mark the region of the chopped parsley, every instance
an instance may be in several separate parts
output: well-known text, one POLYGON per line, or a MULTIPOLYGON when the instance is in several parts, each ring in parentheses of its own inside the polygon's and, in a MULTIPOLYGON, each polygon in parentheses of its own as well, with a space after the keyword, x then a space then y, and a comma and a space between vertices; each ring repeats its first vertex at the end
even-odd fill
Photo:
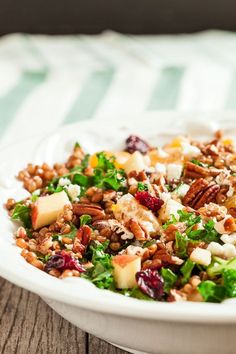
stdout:
POLYGON ((148 185, 142 182, 138 182, 137 189, 138 187, 138 191, 148 191, 148 185))
POLYGON ((191 160, 192 163, 201 167, 207 168, 210 166, 207 164, 205 164, 198 160, 194 159, 191 160))
POLYGON ((89 215, 85 214, 81 216, 80 217, 80 226, 87 225, 85 224, 90 224, 92 220, 92 217, 89 215))
POLYGON ((180 273, 181 272, 183 276, 181 280, 182 284, 183 284, 187 283, 191 276, 193 268, 194 268, 195 264, 195 262, 193 262, 189 259, 187 259, 187 260, 184 264, 180 269, 180 273))

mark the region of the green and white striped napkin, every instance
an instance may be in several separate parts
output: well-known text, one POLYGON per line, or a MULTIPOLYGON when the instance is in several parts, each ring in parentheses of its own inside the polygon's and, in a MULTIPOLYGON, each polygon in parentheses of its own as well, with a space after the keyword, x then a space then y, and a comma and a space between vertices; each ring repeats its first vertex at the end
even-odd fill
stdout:
POLYGON ((107 32, 94 36, 79 35, 75 36, 37 36, 18 34, 6 36, 0 39, 0 136, 1 146, 34 134, 51 130, 60 125, 87 119, 109 117, 131 114, 139 114, 144 111, 172 109, 180 111, 203 110, 219 110, 236 108, 236 34, 217 31, 212 31, 189 35, 167 36, 133 36, 107 32))

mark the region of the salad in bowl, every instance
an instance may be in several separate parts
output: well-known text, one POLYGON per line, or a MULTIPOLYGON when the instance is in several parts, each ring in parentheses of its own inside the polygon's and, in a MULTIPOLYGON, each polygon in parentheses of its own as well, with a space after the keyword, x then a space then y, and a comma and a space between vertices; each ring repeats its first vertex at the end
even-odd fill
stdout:
POLYGON ((236 155, 232 139, 224 138, 221 131, 217 131, 210 141, 202 142, 187 136, 178 136, 161 147, 153 146, 139 136, 131 135, 127 138, 122 151, 100 151, 91 155, 84 151, 82 146, 77 141, 71 154, 65 163, 34 165, 29 163, 17 176, 29 194, 24 200, 16 201, 13 196, 5 202, 11 220, 19 224, 14 236, 16 245, 22 249, 21 254, 27 262, 52 276, 62 279, 68 277, 80 277, 92 282, 98 288, 110 290, 131 297, 152 301, 172 302, 176 301, 219 302, 236 297, 236 155))

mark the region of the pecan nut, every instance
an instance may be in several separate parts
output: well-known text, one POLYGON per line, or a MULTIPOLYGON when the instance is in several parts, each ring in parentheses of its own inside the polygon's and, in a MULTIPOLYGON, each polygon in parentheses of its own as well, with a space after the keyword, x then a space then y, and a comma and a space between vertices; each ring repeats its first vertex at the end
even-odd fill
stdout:
POLYGON ((219 192, 220 188, 220 186, 216 184, 211 184, 213 185, 207 186, 209 187, 205 190, 203 192, 200 196, 196 201, 194 204, 194 209, 196 209, 196 210, 202 207, 206 204, 210 204, 209 203, 214 201, 218 192, 219 192))
POLYGON ((197 210, 202 207, 206 204, 208 204, 216 199, 217 194, 220 190, 220 186, 214 183, 210 183, 202 178, 200 178, 193 183, 185 196, 183 200, 183 204, 186 206, 189 206, 194 209, 197 210))
POLYGON ((99 219, 104 219, 105 217, 105 213, 103 209, 99 206, 94 204, 79 203, 77 204, 73 204, 73 213, 78 216, 84 215, 85 214, 89 215, 94 219, 98 220, 99 219))
POLYGON ((87 225, 82 225, 84 226, 80 227, 78 231, 74 240, 73 248, 73 252, 78 253, 80 253, 82 256, 86 249, 86 248, 90 241, 91 237, 91 228, 87 225))
POLYGON ((128 224, 129 224, 129 227, 131 231, 134 235, 136 239, 136 240, 141 241, 143 241, 147 239, 147 237, 144 231, 141 227, 139 223, 132 219, 131 219, 128 224))
POLYGON ((186 178, 197 179, 202 177, 206 177, 210 175, 210 172, 208 168, 197 165, 189 161, 185 163, 184 177, 186 178))
POLYGON ((183 199, 183 204, 186 206, 190 206, 192 207, 194 201, 197 195, 207 187, 209 183, 205 180, 202 178, 198 179, 190 186, 190 188, 186 194, 183 199))

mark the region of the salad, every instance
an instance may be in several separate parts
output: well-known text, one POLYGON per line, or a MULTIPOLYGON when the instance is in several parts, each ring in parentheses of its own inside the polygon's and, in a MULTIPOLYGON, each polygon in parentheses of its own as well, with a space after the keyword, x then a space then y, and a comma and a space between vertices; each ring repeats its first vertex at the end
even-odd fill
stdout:
POLYGON ((65 163, 49 166, 45 163, 41 165, 28 164, 17 176, 29 194, 25 200, 16 201, 12 198, 7 200, 6 207, 11 218, 18 226, 15 236, 16 245, 22 249, 21 254, 27 262, 52 276, 62 279, 66 277, 81 277, 90 281, 99 288, 106 289, 131 297, 153 301, 169 301, 221 302, 226 299, 236 297, 236 154, 232 140, 223 136, 218 130, 212 140, 206 142, 196 141, 186 136, 178 136, 162 147, 152 146, 140 137, 132 135, 127 138, 123 150, 118 152, 102 151, 92 155, 85 152, 79 143, 75 144, 71 155, 65 163))

